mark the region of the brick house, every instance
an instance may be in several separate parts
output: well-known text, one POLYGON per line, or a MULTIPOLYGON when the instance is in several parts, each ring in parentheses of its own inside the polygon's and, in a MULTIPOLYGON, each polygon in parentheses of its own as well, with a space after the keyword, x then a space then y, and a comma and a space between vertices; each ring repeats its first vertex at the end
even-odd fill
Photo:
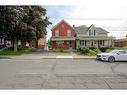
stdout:
POLYGON ((70 25, 64 20, 61 21, 51 29, 52 33, 52 48, 55 49, 59 48, 70 49, 75 49, 75 31, 74 27, 73 27, 70 25))

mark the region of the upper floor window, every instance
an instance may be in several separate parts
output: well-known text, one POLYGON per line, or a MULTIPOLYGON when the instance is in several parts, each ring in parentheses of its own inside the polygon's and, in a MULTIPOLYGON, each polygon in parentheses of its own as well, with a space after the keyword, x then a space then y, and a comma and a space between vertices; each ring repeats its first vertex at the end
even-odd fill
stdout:
POLYGON ((90 31, 89 29, 89 36, 95 36, 96 35, 95 30, 91 29, 90 31))
POLYGON ((67 36, 70 37, 71 35, 71 30, 67 30, 67 36))
POLYGON ((59 30, 56 30, 55 32, 55 36, 58 37, 59 37, 59 30))
POLYGON ((63 23, 61 27, 63 30, 64 26, 63 23))

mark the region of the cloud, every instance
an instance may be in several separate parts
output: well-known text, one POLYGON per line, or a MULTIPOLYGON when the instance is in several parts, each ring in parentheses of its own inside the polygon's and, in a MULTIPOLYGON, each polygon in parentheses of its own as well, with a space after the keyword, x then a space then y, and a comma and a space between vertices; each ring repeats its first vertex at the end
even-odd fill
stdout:
MULTIPOLYGON (((85 4, 81 6, 48 6, 44 6, 47 10, 47 15, 49 16, 50 20, 53 24, 53 26, 57 24, 60 20, 64 19, 69 23, 72 25, 75 24, 75 26, 84 25, 91 26, 89 25, 93 24, 98 27, 101 27, 105 29, 111 33, 109 35, 115 36, 117 38, 124 38, 127 32, 126 33, 127 29, 127 11, 126 13, 127 6, 126 6, 127 4, 123 3, 115 2, 115 4, 112 2, 102 2, 102 0, 99 2, 92 2, 92 3, 88 1, 89 2, 85 2, 85 4)), ((51 31, 50 30, 52 26, 50 26, 48 30, 48 39, 51 35, 51 31)), ((97 1, 99 0, 95 0, 97 1)))

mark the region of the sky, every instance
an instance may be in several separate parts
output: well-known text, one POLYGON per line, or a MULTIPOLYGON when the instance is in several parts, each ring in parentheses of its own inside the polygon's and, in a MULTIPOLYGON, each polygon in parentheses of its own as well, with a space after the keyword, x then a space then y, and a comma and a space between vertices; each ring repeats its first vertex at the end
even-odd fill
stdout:
POLYGON ((122 3, 122 4, 117 3, 113 5, 108 3, 101 4, 99 3, 93 4, 95 3, 88 4, 88 3, 85 5, 80 5, 82 6, 76 5, 47 5, 43 6, 47 11, 47 15, 52 23, 52 25, 48 26, 47 31, 48 31, 47 35, 47 39, 49 39, 51 36, 51 28, 57 24, 57 23, 63 19, 67 21, 72 27, 73 23, 75 26, 84 25, 89 26, 94 23, 95 27, 101 27, 108 31, 109 32, 109 36, 113 36, 117 39, 125 38, 125 37, 127 34, 127 4, 122 3))

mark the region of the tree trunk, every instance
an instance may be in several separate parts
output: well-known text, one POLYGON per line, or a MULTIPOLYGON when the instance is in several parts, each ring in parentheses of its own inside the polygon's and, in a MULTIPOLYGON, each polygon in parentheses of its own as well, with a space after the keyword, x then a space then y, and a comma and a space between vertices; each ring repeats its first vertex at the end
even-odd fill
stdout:
POLYGON ((35 40, 36 46, 37 49, 38 47, 38 40, 35 40))
POLYGON ((22 41, 21 42, 21 47, 24 48, 26 47, 26 42, 22 41))
POLYGON ((14 37, 14 41, 13 39, 14 42, 13 43, 15 53, 18 49, 16 48, 18 48, 18 44, 17 37, 14 37))

